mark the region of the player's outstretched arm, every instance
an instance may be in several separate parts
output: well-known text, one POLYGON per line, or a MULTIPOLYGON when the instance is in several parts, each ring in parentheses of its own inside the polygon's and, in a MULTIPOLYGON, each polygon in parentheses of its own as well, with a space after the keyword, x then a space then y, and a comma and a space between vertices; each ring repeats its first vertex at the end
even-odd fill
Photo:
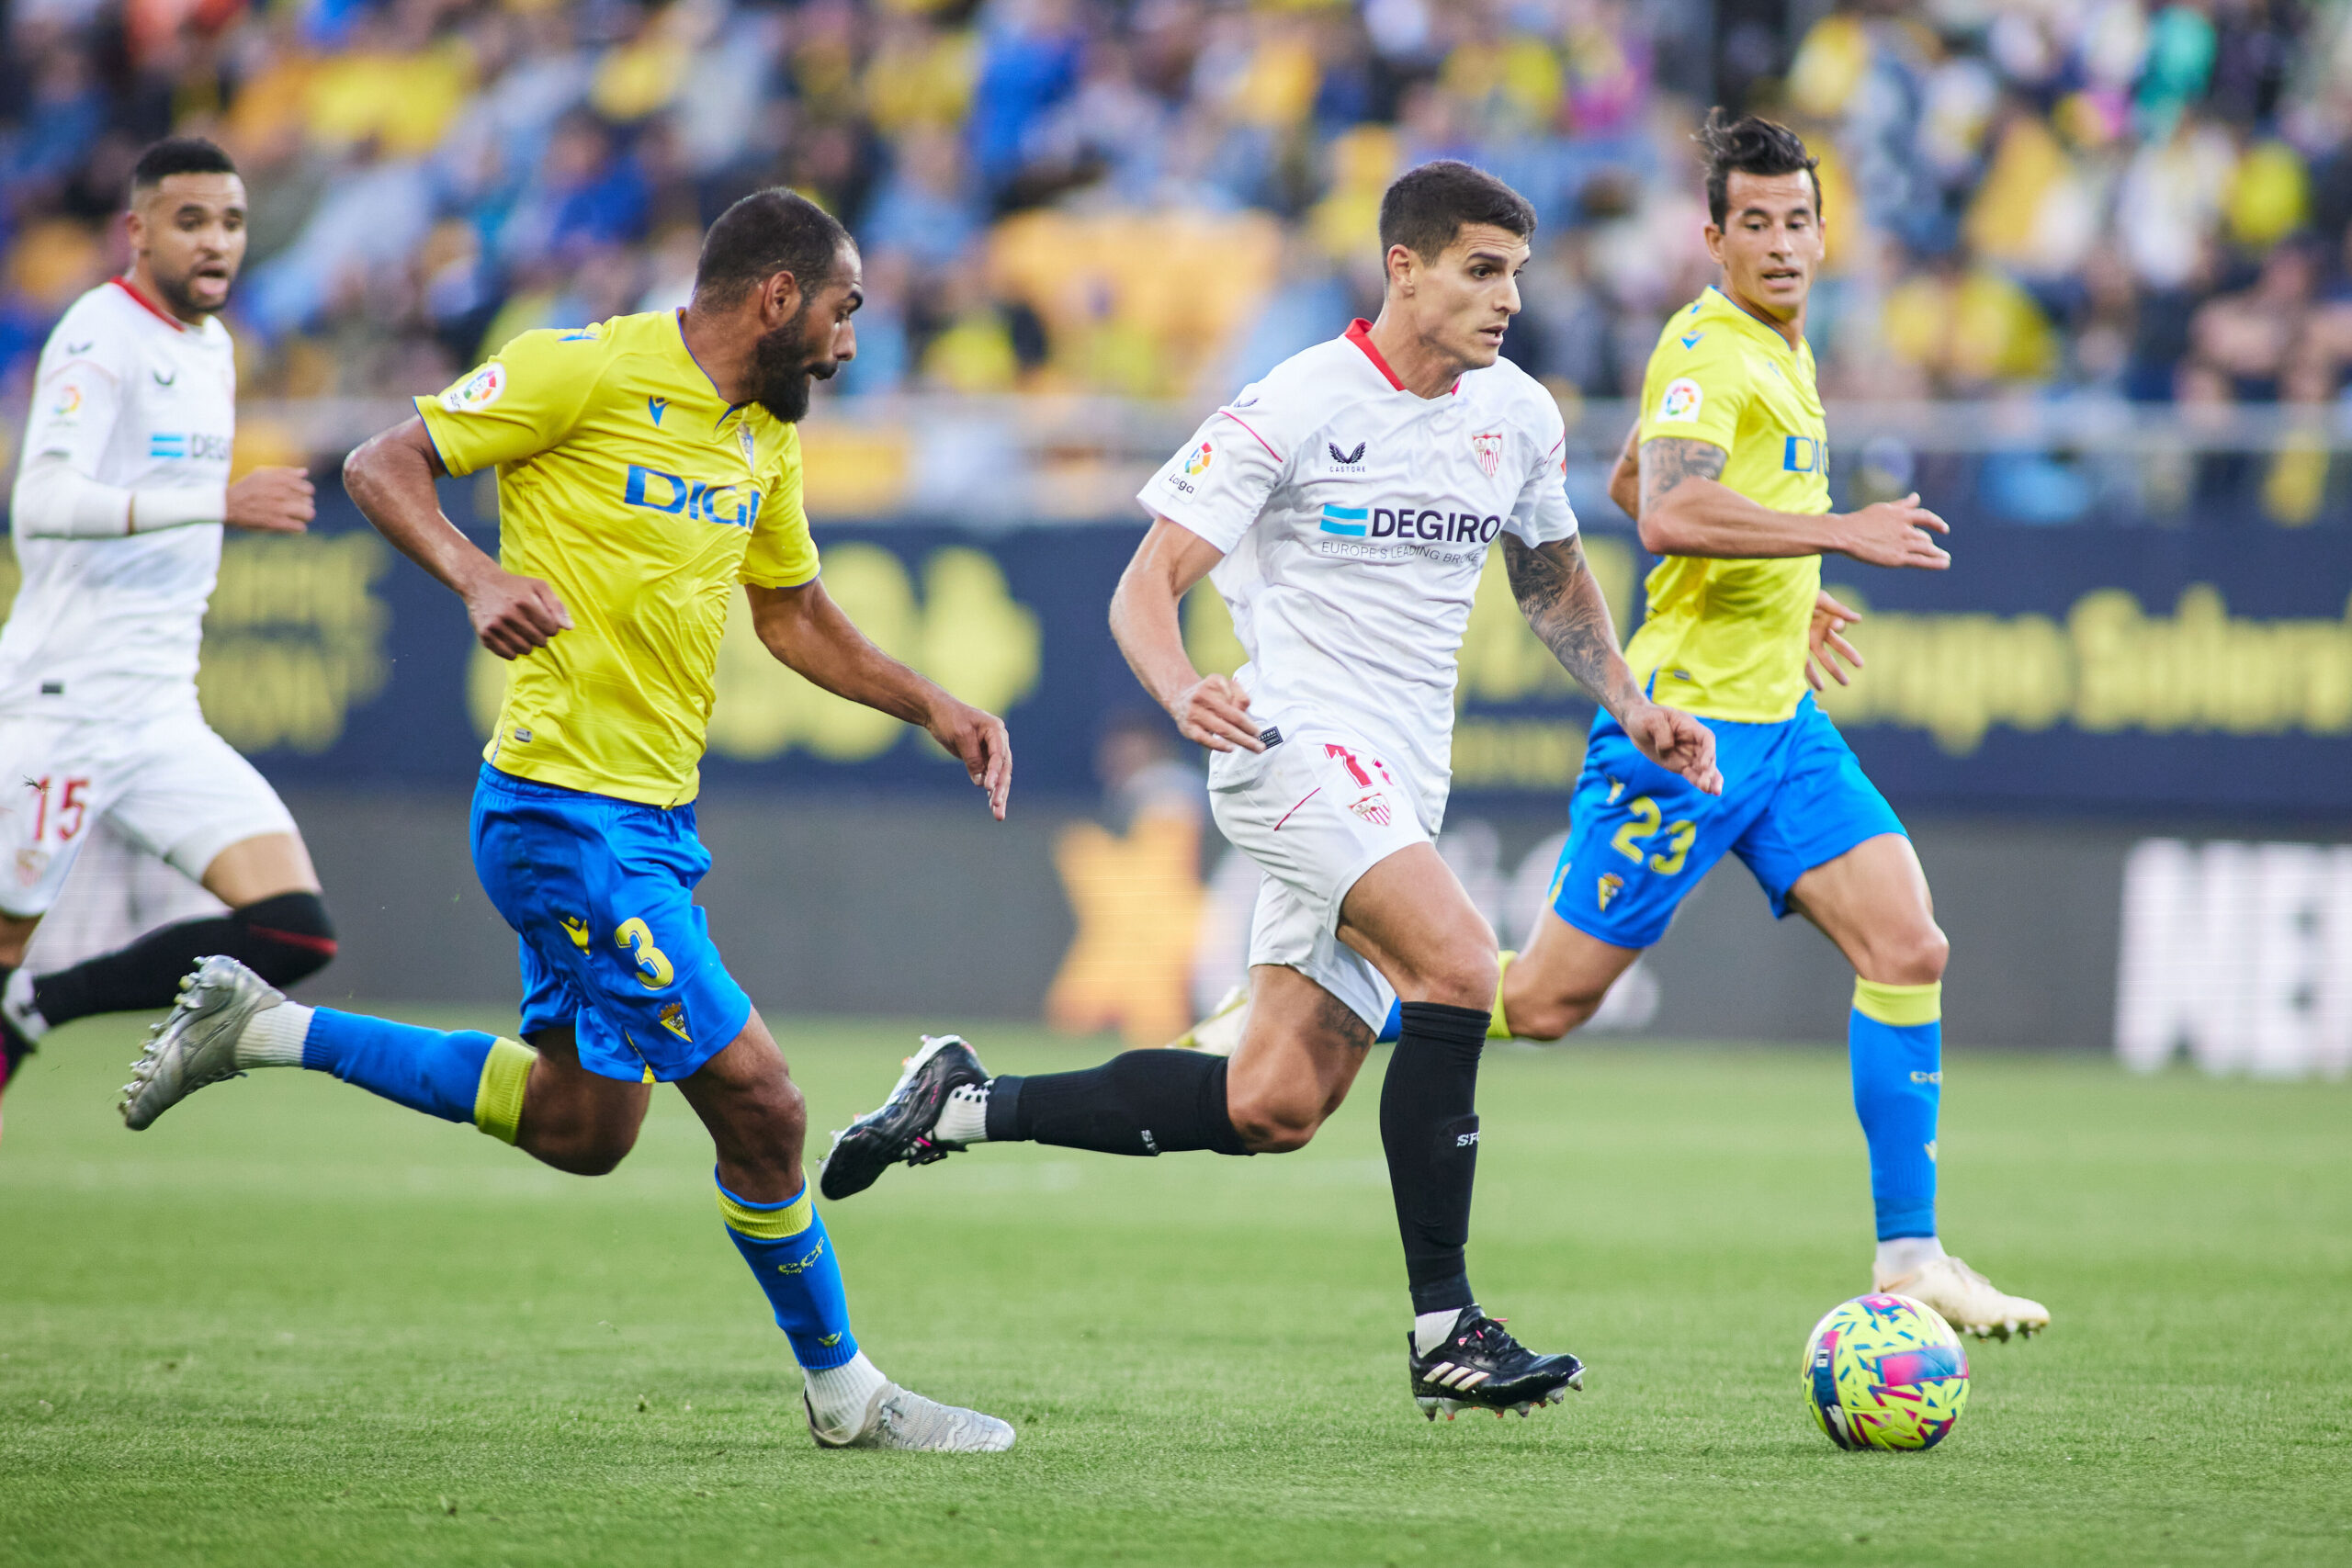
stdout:
POLYGON ((1709 793, 1720 794, 1713 732, 1687 713, 1653 704, 1641 689, 1621 654, 1606 599, 1590 572, 1577 536, 1532 547, 1511 534, 1502 536, 1505 563, 1512 590, 1530 626, 1568 671, 1619 723, 1644 753, 1709 793))
POLYGON ((1110 605, 1110 629, 1142 686, 1169 712, 1184 737, 1213 750, 1264 750, 1256 722, 1249 716, 1249 694, 1227 676, 1200 674, 1183 646, 1180 612, 1181 600, 1222 558, 1222 552, 1199 535, 1157 515, 1117 585, 1110 605))
POLYGON ((1720 482, 1729 454, 1713 442, 1687 437, 1657 437, 1640 445, 1640 491, 1637 520, 1642 544, 1654 554, 1707 558, 1765 558, 1838 552, 1872 565, 1940 570, 1950 565, 1950 556, 1928 536, 1950 531, 1944 520, 1920 505, 1917 492, 1898 502, 1874 503, 1851 513, 1791 513, 1765 508, 1720 482))
POLYGON ((510 573, 472 543, 441 513, 434 480, 446 471, 421 419, 412 419, 370 439, 348 456, 343 468, 346 491, 373 526, 395 547, 461 597, 479 641, 497 656, 512 660, 542 647, 573 624, 551 588, 544 581, 510 573))
POLYGON ((777 588, 746 585, 754 627, 763 643, 776 659, 821 688, 925 728, 941 745, 963 761, 973 783, 985 790, 995 819, 1005 818, 1012 770, 1008 729, 1001 718, 963 702, 871 643, 830 596, 819 579, 795 587, 777 588))

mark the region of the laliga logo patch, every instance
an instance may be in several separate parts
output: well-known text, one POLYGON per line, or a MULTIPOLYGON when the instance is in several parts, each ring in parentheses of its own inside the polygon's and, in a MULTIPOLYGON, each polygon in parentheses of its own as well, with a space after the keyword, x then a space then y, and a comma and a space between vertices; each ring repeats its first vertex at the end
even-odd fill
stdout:
POLYGON ((68 382, 62 387, 52 406, 52 415, 59 418, 67 418, 77 414, 82 407, 83 395, 78 384, 68 382))
POLYGON ((1658 416, 1661 422, 1672 423, 1688 422, 1697 418, 1703 401, 1703 391, 1695 380, 1688 378, 1679 378, 1669 383, 1665 389, 1660 403, 1658 416))
POLYGON ((1384 828, 1390 825, 1394 818, 1386 795, 1374 790, 1361 796, 1350 803, 1348 809, 1371 825, 1384 828))
POLYGON ((1214 456, 1213 443, 1204 439, 1188 457, 1182 468, 1186 475, 1196 477, 1205 471, 1212 464, 1214 456))
POLYGON ((493 361, 483 366, 442 395, 441 403, 447 411, 456 413, 480 412, 496 402, 505 390, 506 378, 503 364, 493 361))
POLYGON ((1479 466, 1486 477, 1492 478, 1497 473, 1502 453, 1503 436, 1500 431, 1474 434, 1469 440, 1479 466))

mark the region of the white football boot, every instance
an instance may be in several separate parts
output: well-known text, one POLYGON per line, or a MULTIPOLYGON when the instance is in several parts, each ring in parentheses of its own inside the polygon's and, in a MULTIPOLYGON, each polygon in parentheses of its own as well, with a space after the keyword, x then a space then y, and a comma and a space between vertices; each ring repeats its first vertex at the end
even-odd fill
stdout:
POLYGON ((1210 1055, 1231 1057, 1240 1043, 1250 1014, 1250 990, 1246 982, 1230 988, 1208 1015, 1170 1043, 1170 1048, 1193 1049, 1210 1055))
POLYGON ((804 1405, 812 1437, 820 1447, 831 1449, 864 1449, 963 1452, 1000 1452, 1010 1449, 1015 1442, 1015 1428, 1002 1420, 973 1410, 940 1404, 887 1382, 872 1396, 856 1430, 820 1427, 813 1407, 804 1393, 804 1405))
POLYGON ((1932 1308, 1957 1331, 1982 1338, 2028 1337, 2049 1327, 2050 1313, 2041 1303, 2000 1292, 1986 1278, 1955 1257, 1942 1256, 1903 1276, 1890 1279, 1872 1270, 1875 1292, 1910 1297, 1932 1308))
POLYGON ((182 980, 177 1002, 163 1021, 152 1028, 119 1108, 128 1126, 136 1132, 151 1125, 163 1112, 198 1089, 238 1076, 237 1043, 246 1023, 256 1013, 284 1002, 285 996, 235 959, 216 955, 202 959, 197 970, 182 980))

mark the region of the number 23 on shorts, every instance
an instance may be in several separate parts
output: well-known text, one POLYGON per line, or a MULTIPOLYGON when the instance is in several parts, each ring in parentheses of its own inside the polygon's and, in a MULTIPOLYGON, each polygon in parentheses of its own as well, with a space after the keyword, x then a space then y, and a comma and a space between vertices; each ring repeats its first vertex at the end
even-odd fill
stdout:
POLYGON ((1626 819, 1610 838, 1610 848, 1639 867, 1645 862, 1651 870, 1665 876, 1680 874, 1697 833, 1697 824, 1690 820, 1662 822, 1662 809, 1653 798, 1644 794, 1625 802, 1626 819), (1663 832, 1664 843, 1657 852, 1645 852, 1663 832))

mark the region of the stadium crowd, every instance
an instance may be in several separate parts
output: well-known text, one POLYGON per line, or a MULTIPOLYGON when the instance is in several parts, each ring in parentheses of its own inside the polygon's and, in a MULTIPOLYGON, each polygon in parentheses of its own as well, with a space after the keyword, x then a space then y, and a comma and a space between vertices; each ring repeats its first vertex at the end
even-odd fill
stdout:
POLYGON ((62 306, 120 259, 109 222, 138 146, 172 127, 212 133, 241 159, 253 194, 252 246, 237 312, 248 390, 284 397, 429 390, 516 331, 677 302, 689 288, 699 227, 742 192, 782 180, 822 199, 862 238, 870 292, 848 391, 1085 389, 1170 397, 1226 386, 1369 310, 1379 285, 1373 220, 1380 188, 1398 168, 1440 154, 1477 160, 1525 190, 1544 220, 1511 355, 1563 389, 1604 398, 1634 390, 1662 316, 1708 277, 1689 132, 1719 85, 1802 128, 1823 153, 1832 261, 1811 328, 1832 397, 1975 396, 2021 388, 2199 402, 2335 400, 2352 364, 2352 12, 2344 0, 1863 0, 1790 32, 1720 28, 1698 0, 1292 0, 1251 6, 1201 0, 17 0, 7 21, 0 157, 0 371, 17 388, 62 306))

